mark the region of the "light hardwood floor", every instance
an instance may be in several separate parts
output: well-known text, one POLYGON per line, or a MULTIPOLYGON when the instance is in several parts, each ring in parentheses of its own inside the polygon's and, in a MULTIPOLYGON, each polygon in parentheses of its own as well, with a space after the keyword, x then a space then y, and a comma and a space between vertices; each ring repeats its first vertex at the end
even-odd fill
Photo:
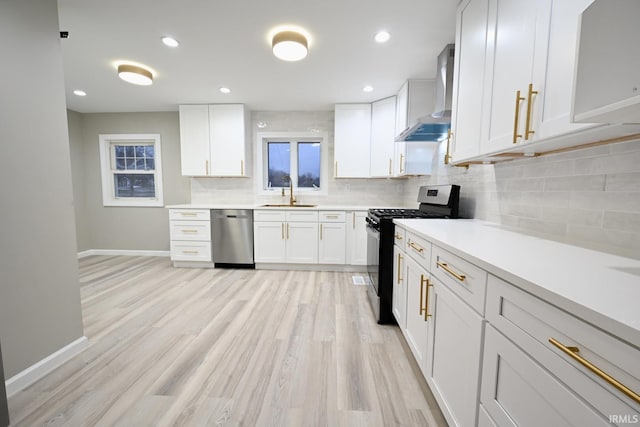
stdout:
POLYGON ((91 342, 88 349, 32 386, 12 397, 9 402, 12 426, 286 426, 446 426, 423 380, 418 380, 417 369, 397 327, 376 325, 363 286, 353 286, 350 273, 213 269, 174 269, 167 258, 94 256, 80 260, 80 278, 85 334, 91 342))

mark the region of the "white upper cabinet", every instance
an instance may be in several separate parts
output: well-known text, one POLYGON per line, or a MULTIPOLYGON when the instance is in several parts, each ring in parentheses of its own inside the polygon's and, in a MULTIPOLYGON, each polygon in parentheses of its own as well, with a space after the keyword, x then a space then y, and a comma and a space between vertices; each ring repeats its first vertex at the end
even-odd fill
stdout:
POLYGON ((412 79, 405 82, 397 94, 396 123, 396 136, 404 131, 414 124, 421 117, 434 112, 435 102, 435 81, 424 79, 412 79))
POLYGON ((218 105, 179 105, 182 174, 189 176, 214 176, 237 177, 247 176, 248 166, 249 146, 247 142, 247 131, 248 115, 243 104, 218 105))
POLYGON ((396 97, 392 96, 372 103, 371 118, 371 140, 370 177, 388 177, 393 175, 393 166, 396 116, 396 97))
POLYGON ((480 148, 481 116, 483 93, 485 58, 485 50, 487 37, 486 28, 489 10, 489 0, 466 0, 459 6, 457 14, 457 32, 456 39, 454 79, 452 111, 452 128, 450 153, 453 161, 465 160, 478 154, 480 148))
POLYGON ((636 0, 622 0, 610 1, 596 0, 583 14, 580 28, 574 106, 575 120, 579 122, 622 123, 640 123, 640 48, 640 26, 637 21, 640 16, 640 2, 636 0))
POLYGON ((339 178, 363 178, 370 177, 371 123, 371 104, 335 104, 334 161, 334 177, 339 178))

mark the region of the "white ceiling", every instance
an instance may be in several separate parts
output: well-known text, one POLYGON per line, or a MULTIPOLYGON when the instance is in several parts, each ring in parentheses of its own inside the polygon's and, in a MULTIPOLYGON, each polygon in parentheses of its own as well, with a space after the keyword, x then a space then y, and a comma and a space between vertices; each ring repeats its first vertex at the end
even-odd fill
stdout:
POLYGON ((246 103, 251 110, 331 110, 337 102, 368 102, 394 94, 407 78, 431 78, 435 77, 436 57, 445 45, 454 41, 456 0, 184 0, 58 0, 60 29, 69 31, 70 37, 61 41, 63 54, 68 108, 80 112, 175 111, 180 103, 246 103), (300 62, 288 63, 276 59, 271 52, 268 34, 273 27, 292 23, 305 28, 312 36, 308 57, 300 62), (117 77, 114 62, 125 59, 146 65, 156 73, 153 86, 137 86, 126 83, 117 77), (377 44, 372 37, 379 29, 386 29, 393 35, 387 44, 377 44), (164 46, 159 39, 164 35, 171 35, 180 41, 180 46, 174 49, 164 46), (222 85, 231 88, 233 93, 225 95, 217 91, 222 85), (71 93, 76 89, 87 91, 87 97, 77 97, 71 93), (374 86, 374 92, 364 93, 361 88, 366 85, 374 86))

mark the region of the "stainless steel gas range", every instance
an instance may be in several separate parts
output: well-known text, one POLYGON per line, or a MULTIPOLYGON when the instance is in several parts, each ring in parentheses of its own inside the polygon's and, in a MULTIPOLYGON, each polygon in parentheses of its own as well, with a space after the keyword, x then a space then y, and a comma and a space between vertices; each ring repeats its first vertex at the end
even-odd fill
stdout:
POLYGON ((421 186, 418 197, 419 209, 369 209, 367 219, 367 265, 370 281, 367 291, 371 305, 377 320, 379 324, 395 323, 392 313, 393 273, 394 219, 403 218, 458 218, 458 212, 460 187, 456 185, 421 186))

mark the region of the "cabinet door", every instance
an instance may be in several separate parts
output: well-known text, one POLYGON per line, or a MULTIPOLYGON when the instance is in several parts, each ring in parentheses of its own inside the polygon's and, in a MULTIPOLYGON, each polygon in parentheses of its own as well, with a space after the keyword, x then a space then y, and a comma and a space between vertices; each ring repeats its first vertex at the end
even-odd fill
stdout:
POLYGON ((346 228, 345 223, 324 222, 326 223, 320 223, 320 226, 318 252, 318 262, 321 264, 335 264, 344 265, 346 260, 346 228))
POLYGON ((344 178, 365 178, 370 176, 370 152, 371 118, 371 104, 335 104, 334 163, 334 176, 344 178))
POLYGON ((204 176, 209 175, 210 167, 209 120, 209 111, 207 105, 179 105, 181 164, 182 175, 191 176, 204 176))
POLYGON ((392 312, 401 330, 405 330, 406 328, 407 287, 406 280, 404 276, 406 268, 405 267, 405 261, 406 255, 399 247, 394 245, 394 258, 393 285, 392 308, 392 312))
POLYGON ((523 143, 525 139, 525 124, 527 113, 528 89, 534 70, 534 60, 545 61, 540 55, 536 59, 537 50, 546 50, 548 30, 548 11, 551 0, 530 1, 526 0, 491 0, 488 25, 487 58, 487 66, 485 82, 484 117, 484 127, 481 152, 489 153, 506 149, 512 147, 514 143, 523 143), (515 97, 520 90, 520 98, 515 97))
POLYGON ((481 396, 482 405, 497 425, 502 426, 610 426, 609 420, 594 411, 592 407, 569 389, 541 365, 537 363, 489 324, 485 334, 481 396))
POLYGON ((372 103, 371 118, 371 148, 370 175, 373 177, 388 177, 393 175, 393 164, 395 132, 396 104, 396 97, 394 96, 372 103))
POLYGON ((408 113, 409 93, 408 80, 402 86, 398 92, 396 100, 397 102, 396 108, 395 135, 398 135, 408 128, 408 113))
POLYGON ((406 328, 404 331, 406 339, 419 366, 424 371, 427 349, 427 324, 429 317, 426 311, 425 302, 427 298, 427 293, 431 291, 429 284, 429 274, 414 261, 409 257, 405 257, 404 260, 406 264, 405 271, 405 277, 407 290, 406 305, 406 328))
POLYGON ((290 222, 285 223, 286 247, 286 262, 291 263, 295 263, 314 264, 318 263, 318 223, 290 222))
POLYGON ((570 118, 571 112, 573 82, 576 65, 576 50, 580 15, 594 0, 564 0, 553 2, 551 10, 548 49, 546 57, 546 69, 539 71, 534 77, 534 89, 541 91, 541 97, 533 106, 532 119, 535 124, 533 140, 549 138, 568 133, 577 131, 596 126, 595 124, 578 124, 572 123, 570 118))
POLYGON ((231 105, 209 105, 209 112, 210 133, 211 151, 211 164, 210 175, 217 176, 245 176, 246 172, 245 157, 245 146, 246 142, 245 133, 245 115, 244 106, 240 104, 233 104, 231 105))
POLYGON ((348 240, 348 256, 347 263, 351 265, 367 265, 367 240, 366 223, 367 211, 354 211, 347 216, 348 240))
POLYGON ((429 385, 441 407, 446 418, 451 426, 469 426, 476 425, 477 411, 479 403, 479 390, 483 325, 483 319, 469 306, 447 288, 443 283, 433 278, 433 286, 429 295, 429 312, 432 316, 429 321, 428 348, 425 374, 429 385))
POLYGON ((286 252, 285 247, 286 243, 285 236, 285 231, 286 224, 283 222, 254 222, 254 258, 256 263, 282 263, 286 262, 286 252))
POLYGON ((489 0, 466 0, 458 7, 457 18, 457 24, 452 111, 452 127, 451 152, 454 161, 460 161, 478 154, 480 149, 480 145, 483 91, 485 67, 485 53, 487 37, 486 27, 488 19, 489 7, 489 0))

